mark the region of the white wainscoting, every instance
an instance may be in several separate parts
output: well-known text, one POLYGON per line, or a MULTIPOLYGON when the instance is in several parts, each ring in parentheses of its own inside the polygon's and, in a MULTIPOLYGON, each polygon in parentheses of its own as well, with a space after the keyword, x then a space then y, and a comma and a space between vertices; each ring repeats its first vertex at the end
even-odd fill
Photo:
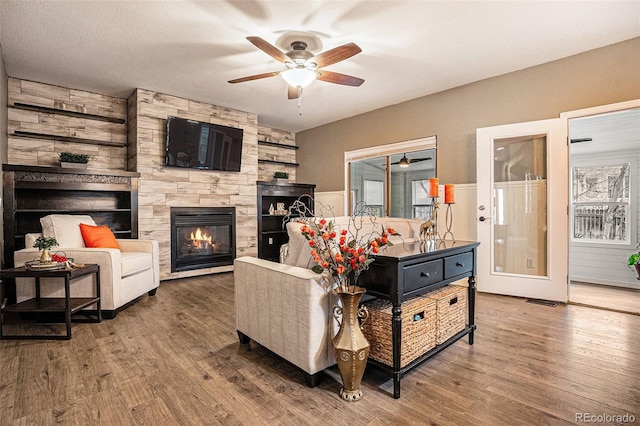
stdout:
MULTIPOLYGON (((476 241, 476 184, 460 184, 455 186, 455 198, 456 202, 452 207, 453 216, 452 231, 456 240, 476 241)), ((336 216, 342 216, 346 214, 344 210, 344 191, 328 191, 326 192, 316 192, 314 196, 316 202, 315 209, 317 215, 336 216)), ((438 230, 442 236, 446 231, 445 220, 446 206, 443 206, 439 216, 439 220, 441 224, 438 230)))
MULTIPOLYGON (((451 230, 456 240, 465 241, 476 241, 477 215, 476 184, 455 184, 455 204, 452 205, 453 220, 451 230)), ((446 231, 445 221, 446 213, 446 205, 443 204, 439 213, 439 222, 438 231, 442 236, 446 231)))
POLYGON ((344 191, 327 191, 325 192, 315 192, 314 196, 315 204, 314 209, 316 215, 319 216, 331 217, 332 216, 336 217, 345 215, 344 208, 345 201, 344 196, 344 191))

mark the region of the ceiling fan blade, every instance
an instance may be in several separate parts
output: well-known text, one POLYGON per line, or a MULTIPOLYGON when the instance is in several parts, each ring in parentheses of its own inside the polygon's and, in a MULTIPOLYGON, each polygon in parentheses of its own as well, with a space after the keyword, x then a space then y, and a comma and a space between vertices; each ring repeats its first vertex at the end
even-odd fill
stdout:
POLYGON ((352 86, 359 86, 365 81, 359 78, 339 73, 328 71, 323 70, 319 70, 317 74, 317 79, 323 81, 332 83, 345 85, 352 86))
POLYGON ((280 62, 285 63, 289 58, 281 51, 279 49, 263 39, 259 37, 254 36, 246 37, 248 41, 249 41, 261 50, 269 55, 273 58, 280 62))
POLYGON ((288 87, 288 99, 292 100, 293 99, 297 99, 299 96, 299 90, 297 87, 289 86, 288 87))
MULTIPOLYGON (((407 158, 409 164, 430 160, 433 158, 431 157, 426 157, 424 158, 418 158, 410 159, 412 158, 407 158)), ((400 161, 396 161, 396 162, 389 163, 392 165, 397 165, 401 162, 400 161)))
POLYGON ((312 58, 311 61, 317 64, 317 67, 320 68, 339 62, 355 55, 361 52, 361 48, 354 43, 347 43, 347 44, 328 50, 317 55, 312 58))
POLYGON ((410 159, 410 162, 413 163, 424 161, 430 160, 433 158, 429 157, 424 157, 426 158, 420 158, 410 159))
POLYGON ((236 83, 250 81, 265 78, 276 76, 280 74, 280 72, 268 72, 270 73, 266 73, 249 76, 231 80, 227 81, 230 83, 236 83))

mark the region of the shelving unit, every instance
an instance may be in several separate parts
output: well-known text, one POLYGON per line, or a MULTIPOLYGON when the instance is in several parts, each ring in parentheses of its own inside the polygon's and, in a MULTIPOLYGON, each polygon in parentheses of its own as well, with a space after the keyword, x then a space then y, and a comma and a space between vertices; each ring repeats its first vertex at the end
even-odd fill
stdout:
MULTIPOLYGON (((280 149, 291 150, 296 150, 300 147, 293 145, 281 144, 281 143, 265 141, 263 140, 258 140, 258 144, 260 145, 272 147, 280 149)), ((282 165, 296 167, 300 165, 297 162, 291 161, 284 161, 272 159, 263 159, 259 158, 258 161, 260 163, 266 163, 282 165)))
POLYGON ((93 114, 77 111, 66 110, 57 108, 53 108, 37 105, 18 102, 14 102, 13 105, 14 108, 39 112, 63 115, 74 117, 83 118, 120 124, 124 124, 127 120, 119 118, 101 115, 93 114))
POLYGON ((286 165, 297 167, 299 164, 299 163, 274 160, 262 159, 258 159, 258 162, 267 163, 277 164, 286 165))
POLYGON ((4 266, 13 267, 13 251, 25 248, 25 234, 41 232, 40 218, 50 214, 90 214, 97 224, 109 226, 118 238, 138 238, 138 173, 133 172, 91 169, 67 169, 56 167, 22 166, 4 164, 3 171, 4 212, 4 266))
MULTIPOLYGON (((272 204, 276 208, 278 203, 283 203, 286 210, 302 195, 307 194, 314 197, 315 184, 304 184, 292 183, 282 184, 271 182, 257 181, 258 230, 258 257, 261 258, 274 261, 279 261, 279 250, 281 245, 289 241, 286 230, 283 226, 284 215, 269 214, 269 209, 272 204)), ((311 198, 306 198, 304 202, 312 212, 314 208, 311 198)))
POLYGON ((11 135, 15 137, 30 138, 44 139, 51 140, 55 140, 74 143, 81 143, 106 146, 125 147, 128 145, 123 142, 98 140, 74 137, 70 136, 64 136, 40 133, 25 131, 20 131, 16 130, 11 135))
MULTIPOLYGON (((125 125, 127 119, 76 111, 54 108, 20 102, 15 102, 9 106, 18 109, 39 112, 47 114, 61 115, 95 121, 107 122, 121 125, 125 125)), ((127 146, 126 142, 84 138, 72 136, 68 136, 37 132, 37 131, 16 130, 9 135, 14 137, 27 138, 31 138, 88 144, 104 146, 123 147, 127 146)))
POLYGON ((273 142, 271 142, 260 140, 259 139, 258 144, 261 145, 270 146, 280 148, 297 150, 300 147, 293 145, 289 145, 273 142))

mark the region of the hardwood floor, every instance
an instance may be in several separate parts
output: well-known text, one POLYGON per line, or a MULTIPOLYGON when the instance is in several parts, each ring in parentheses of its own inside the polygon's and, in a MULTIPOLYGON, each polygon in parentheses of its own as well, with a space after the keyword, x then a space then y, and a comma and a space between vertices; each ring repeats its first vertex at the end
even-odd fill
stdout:
POLYGON ((640 315, 640 290, 636 289, 617 287, 571 281, 570 286, 570 303, 585 306, 595 307, 620 312, 630 313, 640 315))
POLYGON ((318 425, 491 425, 576 424, 578 412, 594 415, 634 415, 636 425, 640 422, 640 316, 570 305, 551 307, 528 303, 523 299, 483 294, 478 294, 476 344, 469 346, 465 338, 403 378, 401 399, 392 399, 392 382, 372 367, 367 368, 363 382, 364 399, 353 404, 339 399, 339 376, 334 366, 316 389, 307 388, 299 371, 253 342, 249 347, 239 345, 234 323, 233 274, 216 275, 163 282, 155 297, 145 297, 113 319, 97 324, 74 324, 71 341, 0 341, 0 425, 50 424, 111 425, 193 425, 212 424, 235 425, 318 425))

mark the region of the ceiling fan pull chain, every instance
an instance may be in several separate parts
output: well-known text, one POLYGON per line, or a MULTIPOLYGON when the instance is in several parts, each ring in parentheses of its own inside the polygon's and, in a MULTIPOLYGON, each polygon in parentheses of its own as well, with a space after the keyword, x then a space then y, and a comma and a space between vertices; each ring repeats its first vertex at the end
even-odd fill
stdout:
POLYGON ((302 87, 300 86, 297 87, 298 91, 298 107, 299 115, 302 116, 302 94, 302 87))

